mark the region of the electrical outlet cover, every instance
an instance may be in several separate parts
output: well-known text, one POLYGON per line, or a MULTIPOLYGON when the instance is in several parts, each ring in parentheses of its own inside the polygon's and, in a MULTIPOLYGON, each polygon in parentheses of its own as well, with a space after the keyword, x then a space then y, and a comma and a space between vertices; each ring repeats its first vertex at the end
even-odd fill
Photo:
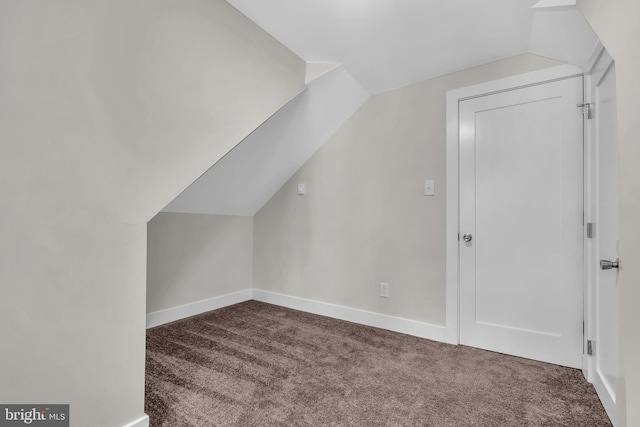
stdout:
POLYGON ((389 284, 387 283, 380 283, 380 297, 387 298, 389 297, 389 284))
POLYGON ((435 193, 435 185, 434 180, 425 180, 424 187, 424 195, 427 196, 433 196, 435 193))

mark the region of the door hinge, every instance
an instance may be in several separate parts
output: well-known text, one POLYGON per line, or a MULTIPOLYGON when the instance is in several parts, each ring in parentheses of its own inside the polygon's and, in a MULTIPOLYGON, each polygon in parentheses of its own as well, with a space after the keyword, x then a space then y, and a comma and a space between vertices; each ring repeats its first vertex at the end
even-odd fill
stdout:
POLYGON ((592 356, 593 356, 593 350, 594 352, 593 346, 594 348, 592 340, 587 340, 587 355, 592 356))
POLYGON ((588 119, 592 119, 593 117, 593 111, 592 104, 590 103, 581 103, 576 106, 582 108, 583 115, 588 119))
POLYGON ((595 224, 590 222, 585 226, 587 226, 586 229, 587 238, 593 238, 594 236, 595 228, 595 224))

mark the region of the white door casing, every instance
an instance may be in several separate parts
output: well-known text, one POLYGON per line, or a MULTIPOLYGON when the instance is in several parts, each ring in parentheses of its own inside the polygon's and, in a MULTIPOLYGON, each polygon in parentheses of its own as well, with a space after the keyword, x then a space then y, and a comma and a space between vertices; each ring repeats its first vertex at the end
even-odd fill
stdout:
POLYGON ((454 344, 460 343, 459 328, 459 247, 459 202, 459 103, 466 100, 490 94, 538 85, 542 83, 584 75, 581 68, 569 65, 562 65, 537 71, 470 86, 448 91, 447 96, 447 155, 446 182, 447 190, 446 213, 447 217, 446 228, 446 325, 445 330, 446 342, 454 344))
POLYGON ((582 367, 583 209, 583 156, 582 113, 575 105, 582 102, 582 77, 567 79, 487 95, 459 102, 460 234, 473 235, 472 241, 460 241, 460 342, 467 345, 567 366, 582 367))
POLYGON ((587 252, 588 299, 586 308, 590 319, 587 326, 587 337, 592 343, 592 356, 588 360, 586 371, 588 380, 592 382, 613 424, 617 424, 618 362, 618 269, 601 270, 599 261, 603 259, 612 261, 618 258, 618 171, 615 64, 606 50, 602 49, 593 65, 587 79, 587 98, 592 106, 592 119, 587 122, 588 145, 587 168, 588 175, 587 182, 590 187, 588 194, 588 222, 593 224, 592 238, 588 239, 587 252))
POLYGON ((459 214, 459 168, 459 106, 461 102, 490 94, 508 91, 572 77, 582 76, 584 72, 581 68, 569 65, 563 65, 524 74, 448 91, 447 96, 447 203, 446 244, 446 341, 455 344, 460 343, 459 328, 459 254, 460 249, 458 238, 460 221, 459 214))

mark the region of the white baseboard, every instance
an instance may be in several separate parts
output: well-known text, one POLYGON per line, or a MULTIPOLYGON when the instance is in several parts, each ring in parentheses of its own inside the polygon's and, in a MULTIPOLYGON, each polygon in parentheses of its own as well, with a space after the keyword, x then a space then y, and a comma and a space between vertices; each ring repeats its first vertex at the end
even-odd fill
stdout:
POLYGON ((357 323, 428 339, 455 344, 449 340, 446 327, 353 308, 256 289, 248 289, 241 291, 224 295, 147 314, 147 328, 157 326, 209 311, 214 310, 253 299, 259 301, 286 307, 302 311, 357 323))
POLYGON ((445 327, 417 321, 332 304, 255 289, 253 289, 253 299, 259 301, 307 312, 388 330, 442 342, 448 342, 445 327))
POLYGON ((182 319, 188 317, 235 304, 247 301, 252 299, 252 289, 245 290, 207 299, 179 306, 164 310, 154 312, 146 314, 146 327, 149 328, 182 319))
POLYGON ((149 427, 149 419, 148 415, 144 415, 144 416, 123 426, 124 427, 149 427))

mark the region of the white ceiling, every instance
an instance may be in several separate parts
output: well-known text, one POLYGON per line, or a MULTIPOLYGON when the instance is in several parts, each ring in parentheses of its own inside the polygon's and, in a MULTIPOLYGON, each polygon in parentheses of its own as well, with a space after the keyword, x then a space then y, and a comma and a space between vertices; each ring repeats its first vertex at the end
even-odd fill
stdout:
MULTIPOLYGON (((561 28, 550 22, 543 33, 532 33, 534 17, 541 12, 551 12, 547 9, 532 9, 540 0, 259 0, 226 0, 307 62, 339 62, 369 93, 373 94, 527 52, 543 54, 532 50, 532 45, 541 45, 536 36, 553 37, 561 28)), ((553 13, 580 13, 574 8, 554 8, 553 13)), ((570 4, 565 0, 552 0, 551 4, 570 4)))
POLYGON ((339 62, 371 94, 380 92, 511 56, 528 52, 533 16, 532 7, 538 0, 274 0, 226 0, 307 62, 339 62))

